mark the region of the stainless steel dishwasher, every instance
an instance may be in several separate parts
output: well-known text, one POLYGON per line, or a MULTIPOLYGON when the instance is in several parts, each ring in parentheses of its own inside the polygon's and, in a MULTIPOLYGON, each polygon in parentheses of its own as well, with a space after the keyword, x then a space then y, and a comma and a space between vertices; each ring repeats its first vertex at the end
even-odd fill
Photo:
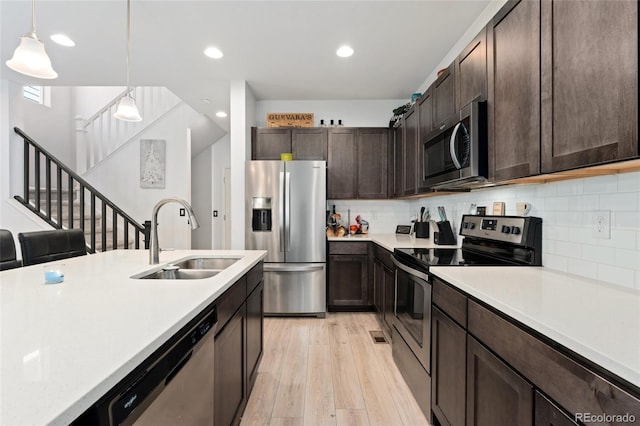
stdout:
POLYGON ((206 313, 204 318, 186 332, 166 351, 141 374, 120 386, 121 391, 108 403, 109 425, 197 426, 214 425, 214 337, 217 318, 216 308, 206 313))

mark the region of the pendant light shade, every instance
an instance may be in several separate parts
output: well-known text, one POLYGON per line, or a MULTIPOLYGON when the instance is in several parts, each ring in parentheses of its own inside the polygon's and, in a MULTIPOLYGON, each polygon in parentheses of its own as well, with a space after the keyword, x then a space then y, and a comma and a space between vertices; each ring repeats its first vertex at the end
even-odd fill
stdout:
POLYGON ((140 115, 134 100, 128 93, 120 99, 118 103, 117 109, 113 116, 118 119, 125 121, 133 122, 137 122, 142 121, 142 117, 140 115))
POLYGON ((127 42, 126 65, 126 77, 127 89, 123 97, 119 100, 116 112, 113 114, 114 118, 125 121, 134 122, 143 121, 136 105, 135 100, 131 94, 132 90, 131 91, 129 80, 130 71, 129 67, 130 47, 130 0, 127 0, 127 42))
POLYGON ((59 76, 52 67, 51 61, 46 53, 44 45, 37 36, 35 30, 35 0, 32 0, 32 27, 30 32, 21 37, 20 45, 15 50, 13 56, 10 60, 6 61, 6 65, 10 68, 15 71, 31 77, 46 79, 54 79, 59 76))

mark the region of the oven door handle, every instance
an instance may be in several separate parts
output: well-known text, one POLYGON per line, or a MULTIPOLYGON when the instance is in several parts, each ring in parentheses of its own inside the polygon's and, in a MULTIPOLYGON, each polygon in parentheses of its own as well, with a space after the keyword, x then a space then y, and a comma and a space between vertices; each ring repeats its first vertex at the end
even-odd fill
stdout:
POLYGON ((428 284, 429 280, 429 276, 425 273, 414 269, 400 262, 394 257, 392 257, 392 260, 396 267, 411 275, 415 277, 423 280, 427 282, 428 284))

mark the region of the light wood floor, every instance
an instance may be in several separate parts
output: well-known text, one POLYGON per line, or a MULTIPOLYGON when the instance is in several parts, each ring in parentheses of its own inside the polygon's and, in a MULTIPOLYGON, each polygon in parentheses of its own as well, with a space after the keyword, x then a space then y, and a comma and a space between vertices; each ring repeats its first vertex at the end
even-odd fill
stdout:
POLYGON ((307 318, 265 318, 264 353, 255 385, 240 425, 298 426, 303 425, 374 425, 393 426, 410 425, 415 426, 428 424, 392 359, 391 344, 375 344, 368 331, 380 329, 373 313, 330 313, 325 319, 307 318))

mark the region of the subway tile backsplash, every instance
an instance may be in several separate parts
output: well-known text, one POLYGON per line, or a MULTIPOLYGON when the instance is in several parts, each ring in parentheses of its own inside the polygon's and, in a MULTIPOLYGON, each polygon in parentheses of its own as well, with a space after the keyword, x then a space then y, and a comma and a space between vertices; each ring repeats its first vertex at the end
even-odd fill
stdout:
POLYGON ((640 290, 640 171, 536 185, 523 185, 483 189, 467 193, 410 200, 388 201, 330 201, 345 218, 347 209, 351 209, 353 219, 358 213, 370 222, 371 232, 384 233, 394 232, 397 224, 409 224, 423 205, 429 209, 433 217, 437 217, 437 206, 445 206, 449 220, 455 228, 459 229, 462 214, 469 213, 472 203, 487 207, 487 213, 492 212, 493 201, 505 201, 507 215, 516 215, 516 202, 526 202, 532 205, 529 215, 543 218, 543 265, 549 268, 640 290), (611 238, 607 239, 594 238, 592 222, 594 210, 610 211, 611 238))

